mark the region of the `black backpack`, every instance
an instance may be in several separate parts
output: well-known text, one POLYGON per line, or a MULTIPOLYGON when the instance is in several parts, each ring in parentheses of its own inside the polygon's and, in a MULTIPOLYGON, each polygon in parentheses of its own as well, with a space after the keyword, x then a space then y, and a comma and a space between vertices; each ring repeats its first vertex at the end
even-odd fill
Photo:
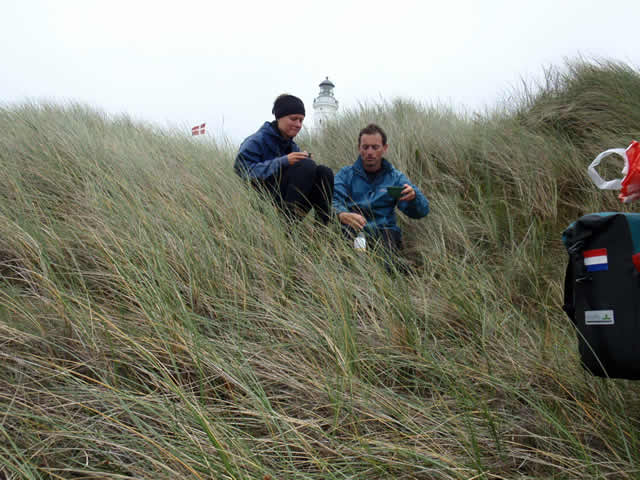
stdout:
POLYGON ((579 350, 583 366, 594 375, 602 377, 640 379, 640 214, 608 213, 596 213, 581 217, 563 232, 563 242, 569 254, 569 259, 565 279, 563 308, 576 327, 579 343, 579 350))

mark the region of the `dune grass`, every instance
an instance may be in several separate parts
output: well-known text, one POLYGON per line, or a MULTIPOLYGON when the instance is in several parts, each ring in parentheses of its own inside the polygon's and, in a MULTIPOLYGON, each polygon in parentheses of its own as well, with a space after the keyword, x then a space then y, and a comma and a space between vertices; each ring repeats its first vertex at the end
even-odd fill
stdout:
POLYGON ((322 131, 301 135, 300 144, 335 170, 355 160, 357 131, 371 120, 382 125, 389 135, 389 159, 421 187, 431 201, 432 213, 418 223, 403 219, 407 257, 416 270, 410 276, 388 274, 373 254, 361 255, 344 242, 336 225, 324 230, 308 220, 292 230, 233 174, 234 146, 198 140, 77 105, 23 104, 0 108, 0 160, 5 179, 0 185, 0 473, 8 478, 424 479, 637 478, 640 473, 640 389, 633 381, 595 379, 580 369, 575 332, 560 307, 566 255, 560 242, 561 231, 578 216, 594 211, 626 210, 611 192, 598 192, 586 177, 586 165, 603 149, 625 146, 640 135, 640 74, 622 63, 577 61, 548 71, 545 85, 522 93, 516 102, 472 117, 400 99, 347 111, 322 131))

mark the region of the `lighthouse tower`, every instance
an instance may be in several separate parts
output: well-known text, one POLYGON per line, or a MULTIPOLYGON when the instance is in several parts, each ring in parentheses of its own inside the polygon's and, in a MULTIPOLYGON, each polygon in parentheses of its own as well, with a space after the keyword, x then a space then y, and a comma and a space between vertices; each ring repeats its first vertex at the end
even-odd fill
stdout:
POLYGON ((329 119, 335 115, 338 109, 338 101, 335 99, 333 91, 335 86, 327 77, 319 84, 320 90, 318 97, 314 99, 313 103, 314 117, 314 128, 321 128, 329 119))

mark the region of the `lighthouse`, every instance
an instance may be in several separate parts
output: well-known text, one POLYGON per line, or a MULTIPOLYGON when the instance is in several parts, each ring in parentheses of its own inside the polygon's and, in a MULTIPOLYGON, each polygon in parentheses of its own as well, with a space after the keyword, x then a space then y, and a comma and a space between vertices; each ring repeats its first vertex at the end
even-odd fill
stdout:
POLYGON ((327 77, 319 84, 320 90, 318 97, 314 99, 313 103, 314 117, 314 128, 321 128, 327 121, 335 115, 338 109, 338 102, 334 96, 333 90, 335 86, 327 77))

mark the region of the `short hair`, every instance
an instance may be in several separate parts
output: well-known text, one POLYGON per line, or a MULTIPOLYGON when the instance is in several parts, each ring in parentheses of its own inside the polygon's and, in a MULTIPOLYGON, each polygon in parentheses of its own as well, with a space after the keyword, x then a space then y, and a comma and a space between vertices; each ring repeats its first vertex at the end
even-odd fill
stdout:
POLYGON ((370 123, 359 132, 358 139, 358 145, 360 145, 362 135, 371 135, 380 134, 382 141, 382 146, 386 145, 387 141, 387 136, 383 129, 379 126, 373 123, 370 123))

